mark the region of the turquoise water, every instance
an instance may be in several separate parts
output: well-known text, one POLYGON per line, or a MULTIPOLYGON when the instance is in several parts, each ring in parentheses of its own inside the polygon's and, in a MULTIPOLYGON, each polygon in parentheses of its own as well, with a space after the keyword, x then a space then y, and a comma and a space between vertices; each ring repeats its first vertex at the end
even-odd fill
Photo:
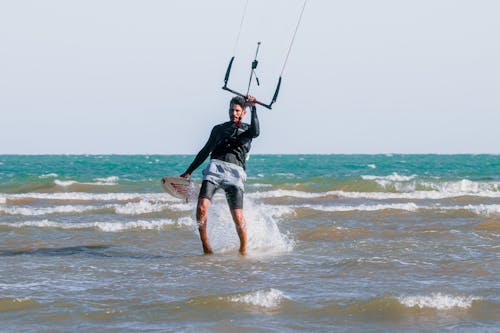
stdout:
MULTIPOLYGON (((361 176, 367 174, 383 177, 395 173, 408 176, 415 175, 421 178, 437 177, 444 180, 500 180, 500 164, 498 155, 259 155, 251 157, 247 171, 250 178, 263 178, 278 185, 287 183, 293 178, 305 183, 326 181, 349 180, 356 181, 361 176)), ((159 155, 136 156, 130 155, 59 155, 27 156, 3 155, 0 159, 0 173, 2 190, 6 191, 17 186, 35 184, 51 184, 52 178, 41 176, 56 173, 57 179, 90 182, 97 178, 105 178, 111 175, 119 175, 119 184, 133 186, 139 184, 148 186, 147 190, 157 190, 157 180, 165 175, 174 175, 182 173, 192 161, 192 156, 186 155, 163 156, 159 155)), ((194 179, 201 177, 200 167, 197 174, 193 175, 194 179)))
MULTIPOLYGON (((195 203, 185 203, 162 192, 159 179, 166 175, 178 175, 187 168, 194 156, 134 155, 52 155, 32 156, 0 155, 0 319, 6 331, 195 331, 283 331, 298 332, 321 331, 462 331, 495 332, 500 322, 499 244, 500 230, 500 155, 397 155, 252 155, 247 165, 248 177, 245 200, 245 213, 249 230, 249 256, 238 256, 238 241, 223 195, 216 195, 209 214, 209 234, 216 255, 203 257, 194 219, 195 203)), ((192 177, 200 182, 201 168, 192 177)))

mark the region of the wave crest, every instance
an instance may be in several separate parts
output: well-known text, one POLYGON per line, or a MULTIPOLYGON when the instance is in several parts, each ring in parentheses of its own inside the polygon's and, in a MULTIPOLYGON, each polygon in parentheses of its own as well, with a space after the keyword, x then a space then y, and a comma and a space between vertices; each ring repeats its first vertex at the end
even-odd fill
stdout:
POLYGON ((277 309, 284 300, 288 300, 292 299, 287 296, 281 291, 277 289, 270 288, 265 290, 260 290, 246 294, 238 295, 229 297, 229 301, 237 303, 242 303, 248 305, 260 307, 268 309, 277 309))
POLYGON ((436 293, 428 296, 404 296, 398 297, 398 300, 401 304, 411 308, 420 308, 418 309, 430 308, 440 310, 450 310, 454 308, 467 309, 471 307, 474 301, 481 300, 481 297, 473 296, 457 296, 445 295, 440 293, 436 293))

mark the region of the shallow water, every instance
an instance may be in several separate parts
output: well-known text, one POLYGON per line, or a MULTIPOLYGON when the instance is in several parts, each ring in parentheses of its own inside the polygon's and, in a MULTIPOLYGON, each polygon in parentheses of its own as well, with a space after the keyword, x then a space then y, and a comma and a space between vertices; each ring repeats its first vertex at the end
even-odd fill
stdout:
POLYGON ((185 203, 161 192, 160 177, 169 174, 181 174, 193 156, 0 156, 0 319, 4 330, 39 331, 206 331, 211 332, 260 331, 264 332, 285 331, 463 331, 496 332, 500 323, 499 243, 500 229, 500 155, 291 155, 253 156, 249 163, 245 213, 249 230, 249 256, 238 256, 238 241, 223 195, 217 195, 209 213, 209 233, 215 255, 203 256, 194 219, 194 203, 185 203))

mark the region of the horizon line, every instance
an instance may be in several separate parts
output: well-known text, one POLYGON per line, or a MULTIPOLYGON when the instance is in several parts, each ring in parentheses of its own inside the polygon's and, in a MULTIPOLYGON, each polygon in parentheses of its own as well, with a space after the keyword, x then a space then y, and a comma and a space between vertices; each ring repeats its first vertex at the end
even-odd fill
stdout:
MULTIPOLYGON (((500 155, 500 153, 484 152, 467 152, 445 153, 428 152, 408 153, 397 152, 371 153, 343 153, 339 152, 325 153, 311 153, 252 153, 251 156, 268 155, 287 155, 291 156, 308 155, 384 155, 388 156, 393 155, 500 155)), ((197 154, 195 153, 0 153, 0 156, 100 156, 104 155, 125 156, 150 156, 154 155, 167 156, 192 156, 197 154)))

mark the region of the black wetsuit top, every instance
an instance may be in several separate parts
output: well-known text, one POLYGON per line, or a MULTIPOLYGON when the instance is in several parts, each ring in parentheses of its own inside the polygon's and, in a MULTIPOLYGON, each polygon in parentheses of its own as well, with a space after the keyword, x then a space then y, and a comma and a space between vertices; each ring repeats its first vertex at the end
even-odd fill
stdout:
POLYGON ((207 142, 197 155, 194 160, 186 171, 189 175, 202 164, 211 152, 211 159, 216 159, 235 164, 245 169, 245 165, 247 154, 251 147, 251 141, 259 135, 260 131, 256 108, 252 106, 251 111, 251 124, 241 123, 239 126, 232 121, 227 122, 214 126, 207 142))

